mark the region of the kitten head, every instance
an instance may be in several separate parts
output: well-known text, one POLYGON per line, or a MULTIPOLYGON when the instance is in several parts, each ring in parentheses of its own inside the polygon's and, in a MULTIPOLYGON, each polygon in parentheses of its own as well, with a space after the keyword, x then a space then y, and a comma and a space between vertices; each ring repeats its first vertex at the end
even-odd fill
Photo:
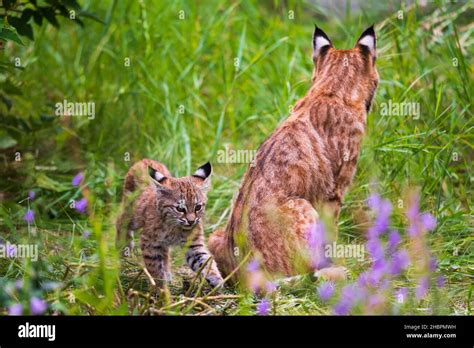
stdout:
POLYGON ((180 178, 167 177, 153 168, 149 167, 149 173, 152 179, 153 184, 156 188, 158 204, 162 211, 165 219, 169 223, 177 225, 185 229, 191 229, 201 221, 205 212, 205 206, 207 202, 207 192, 209 187, 212 168, 209 162, 195 170, 194 175, 180 178))
POLYGON ((313 86, 316 86, 327 95, 337 95, 343 98, 348 102, 354 104, 360 103, 365 106, 367 112, 369 111, 379 78, 375 63, 377 54, 376 49, 376 37, 373 26, 371 26, 363 32, 357 41, 354 48, 346 50, 335 49, 330 39, 320 28, 316 27, 313 36, 313 59, 315 66, 313 74, 313 86))

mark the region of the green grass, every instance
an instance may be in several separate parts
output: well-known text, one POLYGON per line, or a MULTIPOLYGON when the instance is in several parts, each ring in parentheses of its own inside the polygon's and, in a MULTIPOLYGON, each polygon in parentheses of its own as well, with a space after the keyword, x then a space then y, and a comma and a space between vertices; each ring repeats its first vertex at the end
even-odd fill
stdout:
MULTIPOLYGON (((57 310, 69 314, 118 314, 151 312, 165 314, 206 313, 253 314, 256 299, 236 288, 224 291, 227 298, 195 300, 209 291, 182 298, 188 281, 179 276, 171 286, 172 297, 150 298, 147 277, 142 273, 139 258, 120 264, 113 246, 114 223, 120 199, 122 179, 131 163, 147 156, 166 164, 176 176, 186 175, 209 159, 215 168, 207 213, 206 234, 227 222, 231 201, 248 164, 217 164, 216 157, 226 144, 237 150, 254 150, 288 114, 289 109, 310 87, 312 67, 311 36, 315 22, 324 29, 338 48, 351 48, 364 28, 376 22, 378 52, 377 65, 381 79, 371 113, 355 180, 346 196, 339 227, 342 240, 363 243, 358 217, 374 181, 380 193, 394 204, 393 227, 404 229, 407 191, 417 186, 421 193, 422 210, 431 212, 438 219, 438 227, 429 235, 430 245, 447 279, 440 313, 471 314, 474 265, 472 206, 474 128, 471 99, 474 91, 472 81, 473 51, 472 2, 451 3, 436 1, 426 6, 382 5, 377 1, 369 2, 362 12, 343 10, 338 14, 324 10, 312 2, 195 1, 121 1, 81 2, 85 8, 104 20, 104 24, 86 20, 85 29, 63 20, 60 31, 49 25, 35 28, 35 40, 24 47, 8 45, 3 53, 9 60, 20 56, 24 70, 15 71, 12 81, 21 88, 22 95, 14 97, 12 110, 1 109, 4 129, 17 139, 17 147, 2 150, 2 199, 0 227, 3 237, 12 242, 33 240, 40 245, 41 262, 38 266, 41 281, 52 280, 58 286, 44 294, 57 310), (63 101, 95 101, 95 119, 54 117, 54 104, 63 101), (81 197, 81 191, 71 186, 71 178, 82 169, 86 174, 85 186, 91 194, 89 218, 70 209, 69 201, 81 197), (387 101, 420 103, 420 117, 381 117, 380 106, 387 101), (26 193, 33 188, 38 197, 30 203, 35 212, 36 235, 22 219, 27 209, 26 193), (13 162, 15 150, 21 152, 21 162, 13 162), (127 289, 136 289, 127 306, 127 289), (85 229, 93 233, 86 241, 81 236, 85 229), (403 20, 397 18, 397 10, 403 10, 403 20), (294 11, 294 19, 289 19, 289 11, 294 11)), ((281 288, 274 297, 276 314, 328 314, 331 310, 317 299, 313 283, 304 279, 295 286, 281 288)), ((34 276, 22 260, 0 260, 0 275, 8 280, 34 276)), ((353 277, 365 266, 348 260, 353 277)), ((431 296, 423 305, 409 309, 414 314, 424 314, 422 307, 434 300, 431 296)), ((176 251, 175 269, 181 265, 180 251, 176 251)), ((413 286, 408 279, 403 285, 413 286)))

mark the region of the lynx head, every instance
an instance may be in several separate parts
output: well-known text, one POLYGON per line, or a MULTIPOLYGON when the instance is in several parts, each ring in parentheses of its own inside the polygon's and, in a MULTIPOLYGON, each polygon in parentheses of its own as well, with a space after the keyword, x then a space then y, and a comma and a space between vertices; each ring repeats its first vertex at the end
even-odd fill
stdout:
POLYGON ((367 112, 369 111, 379 79, 375 64, 376 58, 376 38, 373 25, 363 32, 357 41, 354 48, 346 50, 342 50, 334 48, 332 42, 328 37, 320 28, 316 27, 313 36, 313 61, 315 65, 313 76, 313 86, 317 86, 319 90, 323 90, 326 95, 336 95, 343 98, 348 102, 353 104, 360 103, 365 106, 367 112))
POLYGON ((177 225, 185 229, 191 229, 199 223, 204 215, 207 198, 207 191, 209 187, 212 168, 209 162, 195 170, 194 175, 180 178, 167 177, 153 168, 149 167, 149 173, 156 189, 158 204, 167 222, 177 225))

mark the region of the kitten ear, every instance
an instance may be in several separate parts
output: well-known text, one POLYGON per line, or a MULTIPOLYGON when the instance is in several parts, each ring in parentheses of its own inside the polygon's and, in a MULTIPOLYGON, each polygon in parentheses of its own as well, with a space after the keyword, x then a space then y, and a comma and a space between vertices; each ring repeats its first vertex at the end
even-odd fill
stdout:
POLYGON ((323 49, 326 49, 333 46, 330 40, 323 30, 322 30, 315 25, 315 29, 313 35, 313 61, 316 62, 317 57, 318 57, 323 49))
POLYGON ((201 189, 202 190, 206 192, 209 187, 210 177, 212 173, 212 167, 211 165, 208 161, 207 163, 203 165, 196 170, 192 176, 192 177, 200 179, 198 183, 197 184, 201 189))
POLYGON ((165 180, 167 179, 163 174, 151 167, 148 167, 149 174, 153 181, 156 186, 161 187, 165 180))
POLYGON ((372 25, 372 26, 366 29, 361 35, 357 42, 356 46, 358 46, 369 51, 374 58, 376 57, 376 37, 374 29, 374 25, 372 25))

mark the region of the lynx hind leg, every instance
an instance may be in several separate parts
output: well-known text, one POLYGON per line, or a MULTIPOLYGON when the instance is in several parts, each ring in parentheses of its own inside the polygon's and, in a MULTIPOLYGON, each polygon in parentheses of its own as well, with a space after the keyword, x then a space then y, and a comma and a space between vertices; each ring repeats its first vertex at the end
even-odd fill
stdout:
POLYGON ((208 248, 214 259, 216 263, 219 270, 223 276, 226 276, 232 271, 230 263, 231 261, 227 256, 227 245, 225 235, 225 229, 223 228, 215 231, 209 236, 208 243, 208 248))
MULTIPOLYGON (((306 251, 309 246, 308 241, 308 233, 313 226, 319 221, 319 214, 307 200, 301 199, 290 199, 281 208, 283 214, 288 214, 292 225, 292 230, 297 238, 297 245, 298 249, 306 251)), ((329 266, 320 269, 315 272, 315 277, 327 280, 341 280, 347 278, 347 268, 333 265, 329 259, 329 266)), ((306 254, 306 259, 302 262, 306 263, 305 267, 311 267, 309 262, 310 260, 306 254)))

